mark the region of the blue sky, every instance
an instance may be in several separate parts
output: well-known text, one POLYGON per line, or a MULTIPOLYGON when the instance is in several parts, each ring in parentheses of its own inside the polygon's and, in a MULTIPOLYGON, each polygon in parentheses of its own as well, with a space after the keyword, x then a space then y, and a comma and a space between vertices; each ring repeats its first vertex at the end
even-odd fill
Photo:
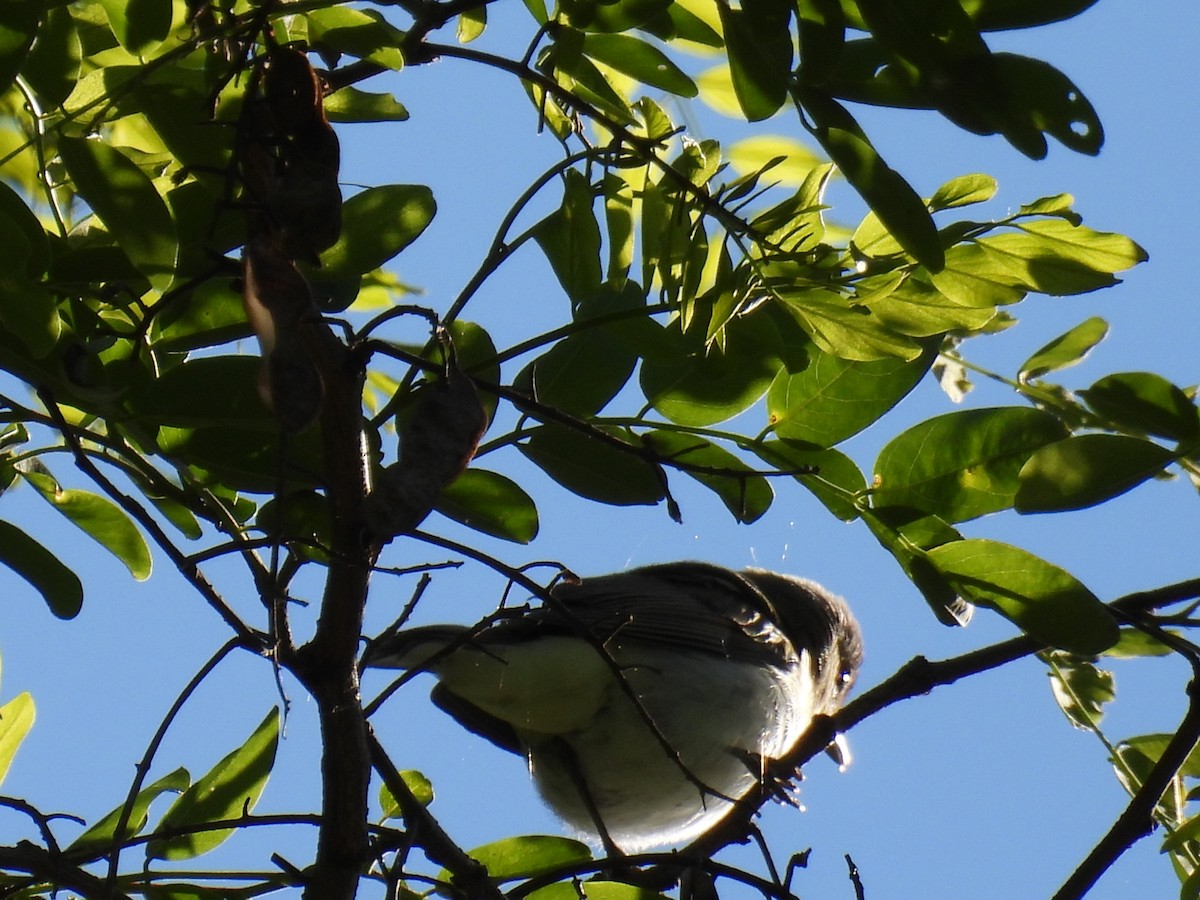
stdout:
MULTIPOLYGON (((854 856, 870 896, 1004 898, 1049 896, 1108 827, 1126 801, 1095 738, 1071 729, 1051 698, 1043 666, 1028 660, 891 708, 850 733, 856 762, 843 775, 823 759, 810 766, 802 794, 807 810, 768 809, 763 829, 779 858, 811 845, 814 857, 797 885, 804 896, 850 897, 842 855, 854 856)), ((1200 380, 1194 345, 1200 322, 1186 263, 1193 255, 1192 219, 1199 194, 1194 39, 1200 32, 1200 14, 1191 3, 1105 0, 1074 21, 994 38, 992 46, 1050 60, 1074 80, 1099 110, 1108 138, 1099 158, 1082 157, 1053 144, 1047 161, 1027 161, 1002 141, 960 133, 930 113, 856 110, 886 159, 926 195, 951 176, 982 170, 998 178, 1001 192, 987 211, 997 215, 1042 195, 1071 192, 1088 226, 1127 233, 1149 250, 1150 259, 1108 292, 1075 298, 1032 298, 1017 308, 1020 327, 967 345, 968 356, 1006 374, 1052 337, 1094 314, 1111 322, 1110 338, 1061 381, 1078 389, 1111 372, 1149 369, 1185 386, 1200 380)), ((67 809, 96 818, 120 801, 146 742, 180 687, 225 637, 216 620, 160 559, 151 581, 134 585, 117 562, 96 553, 27 489, 4 496, 4 516, 42 538, 83 574, 89 589, 82 614, 72 622, 55 621, 24 582, 0 569, 1 700, 28 689, 38 704, 38 721, 2 788, 47 810, 67 809)), ((780 569, 815 578, 848 598, 863 624, 868 656, 859 684, 870 688, 916 654, 941 659, 1011 636, 1011 626, 984 612, 966 630, 943 628, 863 526, 837 523, 801 490, 783 488, 770 514, 751 527, 734 525, 714 498, 681 488, 684 523, 673 524, 662 508, 600 508, 574 499, 511 454, 486 464, 518 476, 539 502, 542 534, 530 548, 484 542, 509 564, 558 558, 583 575, 683 557, 780 569)), ((408 123, 342 131, 344 183, 417 182, 433 186, 440 212, 425 236, 395 261, 400 278, 426 289, 422 303, 444 310, 475 266, 511 200, 559 154, 555 140, 534 135, 535 115, 519 87, 505 76, 446 60, 398 74, 385 83, 413 114, 408 123)), ((1104 599, 1195 576, 1195 491, 1178 481, 1151 483, 1098 509, 1058 516, 999 515, 967 525, 966 533, 1015 543, 1071 571, 1104 599)), ((521 761, 476 740, 429 706, 421 682, 385 706, 375 726, 401 768, 419 768, 435 781, 435 813, 466 847, 516 833, 560 833, 557 823, 537 802, 521 761)), ((246 736, 277 697, 271 671, 259 660, 240 658, 223 665, 190 705, 159 754, 158 775, 184 764, 198 775, 246 736)), ((504 343, 565 312, 566 300, 532 246, 499 271, 467 313, 504 343)), ((1119 693, 1106 725, 1112 738, 1173 729, 1184 711, 1187 668, 1171 660, 1113 664, 1119 693)), ((259 811, 298 811, 317 807, 313 708, 291 684, 293 706, 275 775, 259 811)), ((439 576, 418 613, 422 621, 472 621, 492 608, 504 584, 471 566, 439 576)), ((1178 887, 1154 835, 1135 847, 1103 880, 1092 897, 1171 896, 1178 887)), ((885 441, 907 425, 954 407, 929 381, 888 418, 845 446, 864 470, 885 441)), ((369 614, 376 626, 388 622, 407 598, 409 583, 378 577, 369 614)), ((519 3, 501 3, 484 46, 502 50, 528 19, 519 3)), ((246 611, 255 608, 245 578, 231 565, 217 568, 214 578, 246 611)), ((395 565, 447 557, 441 550, 397 543, 383 561, 395 565)), ((693 114, 703 137, 748 133, 698 107, 693 114)), ((305 864, 311 836, 300 829, 276 841, 294 863, 305 864)), ((968 407, 1017 403, 1005 389, 980 383, 968 407)), ((862 209, 844 188, 833 189, 834 217, 853 223, 862 209)), ((781 117, 758 128, 799 137, 795 121, 781 117)), ((16 832, 17 822, 0 809, 0 838, 16 832)), ((430 521, 438 533, 462 535, 448 523, 430 521)), ((756 869, 748 850, 729 857, 756 869)))

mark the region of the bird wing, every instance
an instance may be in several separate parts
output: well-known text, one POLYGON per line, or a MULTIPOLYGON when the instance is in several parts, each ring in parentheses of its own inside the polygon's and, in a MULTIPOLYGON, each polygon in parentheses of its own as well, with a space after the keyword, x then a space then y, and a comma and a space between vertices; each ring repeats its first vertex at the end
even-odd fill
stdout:
POLYGON ((554 602, 493 626, 481 635, 482 640, 518 641, 554 634, 587 635, 601 643, 633 641, 760 664, 783 666, 796 659, 790 643, 775 624, 770 604, 755 585, 740 574, 715 566, 691 562, 650 566, 625 572, 562 583, 550 590, 554 602))

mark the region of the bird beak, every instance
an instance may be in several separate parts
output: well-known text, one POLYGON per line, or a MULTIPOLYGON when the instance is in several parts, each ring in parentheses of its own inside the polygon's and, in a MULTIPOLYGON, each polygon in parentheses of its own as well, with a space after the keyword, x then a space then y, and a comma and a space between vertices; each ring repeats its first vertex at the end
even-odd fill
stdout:
POLYGON ((825 749, 826 754, 838 765, 839 771, 844 772, 848 766, 852 761, 852 755, 847 741, 844 735, 839 733, 835 737, 833 741, 825 749))

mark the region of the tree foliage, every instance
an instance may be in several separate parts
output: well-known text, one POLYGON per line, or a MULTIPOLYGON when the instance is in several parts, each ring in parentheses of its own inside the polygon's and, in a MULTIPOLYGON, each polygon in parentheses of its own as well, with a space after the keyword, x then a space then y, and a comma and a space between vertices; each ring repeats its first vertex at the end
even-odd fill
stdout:
MULTIPOLYGON (((439 537, 432 512, 518 547, 536 542, 539 507, 556 502, 488 465, 516 452, 565 490, 595 503, 680 510, 672 492, 685 478, 712 492, 739 523, 754 523, 787 491, 809 491, 836 520, 862 522, 945 624, 965 624, 974 605, 1008 618, 1026 637, 995 650, 887 680, 838 715, 832 727, 846 729, 891 702, 1017 656, 1041 653, 1064 711, 1076 726, 1096 731, 1113 689, 1099 658, 1177 653, 1200 666, 1193 646, 1166 626, 1188 623, 1195 583, 1106 603, 1069 572, 1025 549, 969 535, 972 521, 994 512, 1059 513, 1093 506, 1176 471, 1199 484, 1200 420, 1192 393, 1151 372, 1116 372, 1080 389, 1052 381, 1105 338, 1107 323, 1092 316, 1034 353, 1015 373, 986 372, 969 360, 969 340, 1013 325, 1009 309, 1032 295, 1073 296, 1108 287, 1146 255, 1130 238, 1086 226, 1067 194, 1034 199, 1000 219, 974 213, 997 189, 986 174, 953 177, 924 199, 879 154, 851 104, 933 109, 971 133, 997 134, 1032 159, 1047 154, 1047 137, 1094 155, 1104 139, 1097 113, 1067 76, 1040 60, 989 50, 986 34, 1072 18, 1091 0, 742 0, 527 1, 529 45, 508 56, 472 47, 487 27, 488 2, 455 0, 380 3, 7 0, 1 9, 0 366, 34 398, 0 397, 0 484, 24 484, 143 580, 155 559, 177 568, 230 634, 170 712, 112 813, 66 841, 48 815, 9 799, 33 823, 33 838, 0 848, 0 886, 16 897, 68 888, 84 896, 231 896, 223 881, 157 876, 137 860, 189 860, 272 820, 252 814, 273 762, 280 719, 272 710, 247 741, 198 778, 156 756, 159 741, 198 683, 231 652, 262 654, 311 693, 322 716, 324 808, 288 819, 319 823, 317 858, 303 871, 261 863, 253 893, 303 884, 309 897, 352 897, 365 878, 411 892, 433 883, 472 896, 553 895, 584 875, 589 896, 632 896, 616 883, 640 867, 644 896, 673 880, 651 857, 618 870, 567 840, 521 838, 464 852, 429 814, 427 782, 368 731, 356 668, 369 578, 395 540, 449 547, 544 595, 519 566, 439 537), (462 292, 442 310, 418 306, 387 266, 425 231, 438 209, 430 188, 401 182, 352 190, 339 170, 338 124, 404 121, 408 112, 393 95, 365 88, 375 76, 454 57, 520 82, 532 101, 525 127, 561 144, 562 156, 496 219, 494 240, 481 260, 462 260, 462 292), (569 303, 539 311, 555 324, 503 347, 470 314, 479 289, 517 252, 543 254, 569 303), (1012 406, 951 411, 895 433, 867 471, 837 447, 868 427, 889 429, 888 412, 928 376, 959 400, 975 373, 1010 386, 1012 406), (734 148, 687 134, 662 97, 698 97, 754 123, 785 111, 823 155, 766 133, 734 148), (289 586, 318 569, 326 588, 309 634, 297 639, 289 586), (824 194, 838 172, 871 209, 854 228, 832 225, 824 194), (247 588, 236 598, 212 586, 205 564, 238 559, 247 588), (400 341, 396 321, 413 315, 430 326, 424 344, 400 341), (715 54, 720 64, 697 75, 696 49, 715 54), (368 800, 371 779, 385 786, 374 820, 368 800), (86 485, 65 487, 69 457, 86 485)), ((1108 747, 1136 819, 1084 864, 1063 897, 1081 894, 1151 818, 1170 829, 1165 848, 1193 897, 1200 843, 1182 797, 1197 772, 1195 706, 1177 734, 1134 737, 1108 747)), ((64 620, 80 612, 88 584, 17 524, 0 522, 0 557, 64 620)), ((33 722, 33 699, 23 693, 0 708, 0 776, 33 722)), ((739 833, 736 822, 683 856, 697 866, 739 833)))

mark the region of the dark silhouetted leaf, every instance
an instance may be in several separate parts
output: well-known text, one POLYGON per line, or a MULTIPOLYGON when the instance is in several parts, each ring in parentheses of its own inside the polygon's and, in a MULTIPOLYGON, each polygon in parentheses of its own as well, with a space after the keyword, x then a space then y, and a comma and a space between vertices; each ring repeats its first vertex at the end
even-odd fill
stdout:
POLYGON ((78 577, 43 546, 17 527, 7 522, 0 521, 0 563, 7 566, 24 579, 40 593, 54 615, 62 619, 71 619, 80 612, 83 596, 82 585, 78 577))
POLYGON ((685 468, 683 472, 715 492, 737 521, 746 524, 756 521, 766 512, 774 498, 774 493, 767 479, 760 475, 754 475, 746 464, 733 454, 702 437, 681 432, 657 430, 644 435, 644 441, 657 453, 669 460, 719 470, 726 470, 729 474, 695 471, 685 468))
POLYGON ((1051 512, 1086 508, 1118 496, 1157 474, 1173 461, 1175 454, 1157 444, 1131 436, 1107 434, 1083 434, 1069 437, 1041 448, 1031 455, 1019 472, 1020 485, 1015 497, 1014 507, 1021 513, 1051 512))
POLYGON ((1079 394, 1098 415, 1122 428, 1184 442, 1200 437, 1200 411, 1184 391, 1157 374, 1145 372, 1128 372, 1106 376, 1079 394))
POLYGON ((614 505, 654 505, 665 496, 664 482, 660 471, 632 450, 628 452, 572 428, 558 425, 546 425, 533 429, 528 441, 519 444, 522 452, 561 486, 585 498, 614 505))

